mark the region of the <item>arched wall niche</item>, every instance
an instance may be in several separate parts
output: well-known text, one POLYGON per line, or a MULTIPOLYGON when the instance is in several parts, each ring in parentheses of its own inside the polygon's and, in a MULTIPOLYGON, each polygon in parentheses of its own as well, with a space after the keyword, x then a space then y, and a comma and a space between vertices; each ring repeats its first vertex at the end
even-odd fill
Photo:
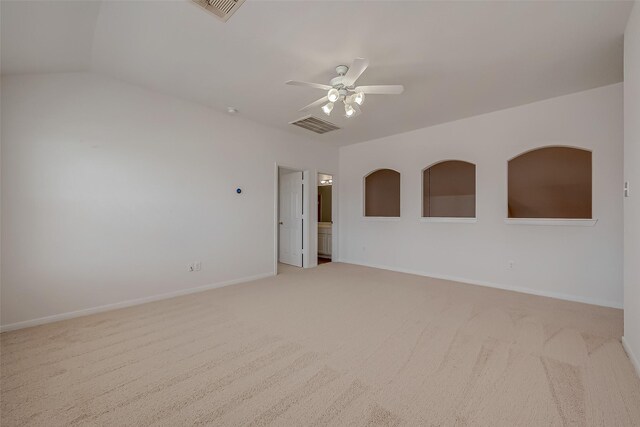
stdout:
POLYGON ((476 164, 459 160, 445 160, 436 163, 422 170, 422 217, 447 218, 476 218, 476 164))
POLYGON ((547 218, 570 219, 592 219, 592 152, 586 149, 564 146, 549 146, 537 148, 520 154, 508 161, 508 218, 547 218))
POLYGON ((378 169, 367 174, 364 178, 365 195, 364 206, 364 217, 400 217, 400 173, 391 169, 378 169))

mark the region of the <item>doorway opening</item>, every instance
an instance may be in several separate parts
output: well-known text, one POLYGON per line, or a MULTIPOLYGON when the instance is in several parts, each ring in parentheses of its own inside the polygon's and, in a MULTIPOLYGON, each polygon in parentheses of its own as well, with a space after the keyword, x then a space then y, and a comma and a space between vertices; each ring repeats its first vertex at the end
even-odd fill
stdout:
POLYGON ((276 271, 289 266, 301 268, 305 265, 305 236, 304 229, 307 216, 304 205, 305 194, 304 183, 304 171, 279 166, 277 173, 278 182, 277 187, 277 259, 278 263, 276 271))
POLYGON ((318 173, 317 178, 317 216, 318 220, 317 253, 317 261, 318 265, 330 262, 332 261, 333 233, 333 193, 333 176, 328 174, 318 173))

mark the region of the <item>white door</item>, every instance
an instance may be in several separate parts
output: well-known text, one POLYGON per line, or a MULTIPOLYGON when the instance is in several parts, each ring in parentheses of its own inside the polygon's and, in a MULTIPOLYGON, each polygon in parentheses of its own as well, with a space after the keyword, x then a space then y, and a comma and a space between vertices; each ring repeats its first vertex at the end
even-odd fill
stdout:
POLYGON ((303 235, 302 231, 303 227, 303 185, 302 172, 293 172, 281 176, 279 186, 279 261, 291 265, 302 267, 303 263, 302 257, 303 253, 303 235))

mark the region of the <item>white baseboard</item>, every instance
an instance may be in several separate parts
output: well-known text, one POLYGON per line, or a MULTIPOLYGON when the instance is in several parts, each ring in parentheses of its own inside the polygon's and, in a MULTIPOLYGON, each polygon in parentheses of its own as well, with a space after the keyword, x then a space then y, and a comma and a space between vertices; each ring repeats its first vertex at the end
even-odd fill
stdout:
POLYGON ((387 270, 416 275, 445 280, 494 288, 541 296, 601 306, 613 308, 622 309, 624 305, 620 302, 616 302, 598 299, 570 295, 559 293, 544 291, 521 287, 506 285, 466 278, 446 275, 434 274, 427 272, 381 265, 350 260, 341 260, 340 262, 387 270))
POLYGON ((98 313, 123 308, 185 295, 252 281, 268 277, 275 276, 274 272, 265 273, 202 286, 146 297, 114 303, 75 311, 57 314, 25 321, 18 322, 0 326, 0 332, 4 332, 26 328, 59 321, 98 313))
POLYGON ((638 376, 640 377, 640 362, 639 360, 633 352, 627 342, 624 336, 621 339, 622 344, 631 362, 635 369, 638 376))
MULTIPOLYGON (((232 285, 274 276, 274 272, 260 274, 202 286, 153 296, 119 302, 85 309, 28 320, 0 326, 0 332, 11 331, 73 318, 147 303, 232 285)), ((334 261, 399 272, 452 281, 513 291, 541 296, 614 308, 622 308, 622 304, 602 300, 573 296, 569 295, 498 284, 453 276, 433 274, 426 272, 348 260, 339 259, 334 261)), ((636 369, 640 373, 638 361, 626 344, 623 336, 622 341, 636 369)))

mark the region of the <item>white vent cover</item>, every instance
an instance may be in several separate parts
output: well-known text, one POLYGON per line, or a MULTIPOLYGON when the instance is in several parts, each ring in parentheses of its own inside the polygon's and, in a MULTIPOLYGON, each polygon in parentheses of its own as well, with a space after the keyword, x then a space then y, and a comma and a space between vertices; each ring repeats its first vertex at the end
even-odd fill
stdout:
POLYGON ((310 115, 289 123, 314 132, 319 134, 323 134, 335 130, 340 129, 339 127, 331 123, 315 117, 310 115))
POLYGON ((246 0, 192 0, 192 1, 206 10, 210 12, 222 20, 226 22, 244 2, 246 0))

